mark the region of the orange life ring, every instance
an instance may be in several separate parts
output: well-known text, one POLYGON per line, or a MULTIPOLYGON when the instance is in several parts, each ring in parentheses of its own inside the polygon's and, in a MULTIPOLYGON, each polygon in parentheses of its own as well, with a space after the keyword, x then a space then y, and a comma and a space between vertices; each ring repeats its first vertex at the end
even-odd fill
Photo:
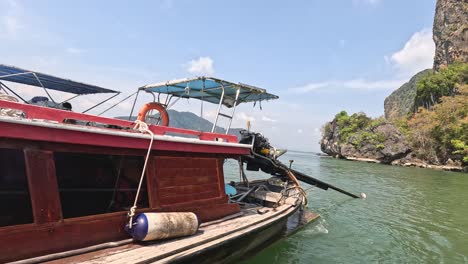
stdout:
POLYGON ((167 112, 165 108, 162 104, 154 102, 152 102, 144 105, 140 110, 136 119, 145 122, 145 119, 148 112, 152 110, 156 110, 160 113, 161 122, 160 126, 168 126, 169 124, 169 117, 167 112))

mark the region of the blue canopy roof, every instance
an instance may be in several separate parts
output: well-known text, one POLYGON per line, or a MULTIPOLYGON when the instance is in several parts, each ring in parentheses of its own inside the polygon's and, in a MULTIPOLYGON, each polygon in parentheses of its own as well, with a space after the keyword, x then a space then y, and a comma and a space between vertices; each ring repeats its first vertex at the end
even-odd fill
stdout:
POLYGON ((161 93, 184 98, 193 98, 209 102, 218 104, 223 97, 223 105, 233 108, 237 91, 239 90, 239 96, 237 101, 237 105, 246 102, 254 102, 258 101, 278 99, 278 96, 268 93, 264 89, 249 85, 240 83, 234 83, 211 77, 195 77, 197 78, 175 80, 171 81, 147 85, 140 88, 142 90, 150 92, 161 93), (223 88, 224 90, 224 96, 222 96, 223 88))
POLYGON ((2 80, 45 88, 80 95, 86 94, 109 93, 120 93, 120 92, 96 86, 73 81, 66 79, 56 77, 49 75, 27 70, 21 69, 16 67, 0 64, 0 81, 2 80))

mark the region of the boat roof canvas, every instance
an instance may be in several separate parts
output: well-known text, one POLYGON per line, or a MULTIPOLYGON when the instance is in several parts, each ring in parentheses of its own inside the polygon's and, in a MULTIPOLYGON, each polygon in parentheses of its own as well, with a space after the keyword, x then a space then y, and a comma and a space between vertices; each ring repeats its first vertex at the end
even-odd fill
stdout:
POLYGON ((105 93, 120 93, 120 92, 100 87, 93 85, 86 84, 41 73, 23 69, 11 66, 0 64, 0 80, 3 80, 18 83, 39 87, 70 93, 78 95, 90 94, 105 93))
POLYGON ((236 106, 241 103, 278 99, 278 96, 268 93, 264 89, 249 85, 240 83, 235 83, 211 77, 198 77, 194 78, 182 79, 142 86, 140 89, 150 92, 161 93, 183 98, 193 98, 209 102, 218 104, 223 97, 223 105, 230 107, 234 106, 237 90, 240 90, 236 106), (223 88, 224 90, 224 97, 223 94, 223 88))

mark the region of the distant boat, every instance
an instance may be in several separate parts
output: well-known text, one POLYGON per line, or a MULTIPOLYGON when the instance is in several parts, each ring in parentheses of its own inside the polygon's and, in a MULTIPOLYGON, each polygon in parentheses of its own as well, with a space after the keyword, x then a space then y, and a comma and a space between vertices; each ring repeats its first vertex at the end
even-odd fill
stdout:
POLYGON ((240 103, 257 102, 279 98, 257 87, 210 77, 201 77, 164 82, 139 88, 134 103, 140 93, 149 93, 153 100, 141 108, 137 121, 120 120, 85 113, 118 95, 116 91, 5 65, 0 65, 0 85, 4 92, 0 96, 0 209, 0 262, 34 263, 38 262, 65 263, 144 263, 152 262, 197 263, 227 262, 242 257, 282 234, 288 219, 293 216, 310 221, 319 216, 303 210, 305 195, 293 176, 269 171, 276 176, 258 181, 248 181, 242 166, 246 161, 248 169, 258 170, 257 164, 249 163, 257 154, 273 161, 277 152, 262 136, 245 130, 241 142, 229 130, 236 107, 240 103), (212 133, 171 127, 166 111, 173 98, 188 98, 219 104, 212 133), (74 112, 70 101, 77 96, 111 94, 109 98, 81 113, 74 112), (7 86, 3 81, 42 87, 49 97, 36 97, 31 100, 24 100, 16 90, 7 86), (225 183, 222 163, 229 158, 240 161, 240 182, 225 183), (58 102, 51 98, 48 89, 75 94, 70 100, 58 102), (152 110, 159 110, 161 119, 156 125, 147 124, 146 115, 152 110), (224 134, 214 132, 219 117, 228 118, 229 124, 224 134), (220 111, 226 107, 231 109, 229 115, 220 111), (163 103, 160 99, 161 95, 166 96, 163 103))

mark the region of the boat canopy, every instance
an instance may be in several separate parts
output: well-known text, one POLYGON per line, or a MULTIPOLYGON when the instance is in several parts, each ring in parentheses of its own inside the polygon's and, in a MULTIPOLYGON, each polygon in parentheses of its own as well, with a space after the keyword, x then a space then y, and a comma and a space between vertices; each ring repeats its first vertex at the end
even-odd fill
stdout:
POLYGON ((269 93, 264 89, 241 83, 235 83, 211 77, 194 77, 196 78, 191 78, 175 80, 153 84, 145 85, 139 89, 149 92, 167 94, 173 96, 183 98, 193 98, 217 104, 222 102, 222 104, 230 108, 241 103, 278 99, 280 97, 269 93))
POLYGON ((0 81, 3 80, 18 83, 54 90, 70 93, 78 95, 92 94, 105 93, 120 93, 120 92, 100 87, 93 85, 86 84, 41 73, 33 71, 23 69, 11 66, 0 64, 0 81))

